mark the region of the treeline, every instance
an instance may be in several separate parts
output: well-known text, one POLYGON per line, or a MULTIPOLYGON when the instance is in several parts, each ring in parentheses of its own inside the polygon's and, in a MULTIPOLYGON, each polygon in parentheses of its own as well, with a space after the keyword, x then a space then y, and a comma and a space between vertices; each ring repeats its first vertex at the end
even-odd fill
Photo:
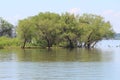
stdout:
POLYGON ((111 22, 108 22, 104 21, 104 18, 100 16, 91 14, 84 14, 81 16, 68 13, 60 14, 53 13, 47 12, 43 13, 40 13, 37 15, 29 17, 23 20, 20 20, 18 25, 17 32, 18 32, 17 35, 19 38, 21 42, 22 48, 25 48, 26 44, 30 44, 34 46, 48 47, 49 48, 53 46, 64 47, 70 48, 79 47, 84 47, 89 48, 94 47, 97 42, 105 38, 109 39, 109 38, 113 37, 114 32, 110 23, 111 22))
POLYGON ((0 17, 0 38, 2 36, 13 37, 12 33, 13 31, 14 25, 13 25, 7 21, 0 17))
POLYGON ((15 26, 10 23, 2 18, 0 16, 0 49, 5 47, 14 46, 20 46, 19 40, 16 38, 15 37, 15 26))
MULTIPOLYGON (((55 46, 60 47, 73 48, 78 47, 82 47, 89 48, 94 47, 97 42, 103 39, 108 39, 114 36, 114 32, 111 25, 109 21, 105 21, 104 18, 98 15, 90 14, 76 15, 68 13, 60 14, 48 12, 44 12, 46 13, 40 13, 37 15, 28 17, 28 18, 19 21, 19 22, 17 26, 16 34, 16 38, 13 39, 13 43, 14 43, 14 41, 17 46, 21 46, 21 48, 30 47, 41 47, 45 48, 47 47, 49 48, 55 46)), ((9 26, 9 27, 5 29, 6 31, 3 31, 2 26, 4 29, 6 25, 4 26, 3 27, 3 22, 0 22, 0 36, 2 36, 12 37, 10 33, 12 32, 14 28, 10 23, 9 26), (10 27, 11 30, 7 30, 10 27), (2 31, 4 32, 1 32, 2 31), (9 33, 6 33, 7 32, 9 33)), ((9 23, 8 22, 5 21, 5 23, 9 23)), ((2 18, 1 20, 3 20, 2 18)), ((2 39, 3 40, 4 37, 2 39)), ((0 39, 1 40, 1 37, 0 39)))

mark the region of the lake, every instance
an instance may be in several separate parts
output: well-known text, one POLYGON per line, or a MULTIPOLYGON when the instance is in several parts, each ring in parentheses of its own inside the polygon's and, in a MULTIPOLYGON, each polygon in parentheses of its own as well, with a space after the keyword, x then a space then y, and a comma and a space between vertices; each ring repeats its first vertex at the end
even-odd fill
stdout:
POLYGON ((0 52, 0 80, 120 80, 120 41, 118 40, 103 40, 97 44, 95 49, 89 49, 91 50, 85 49, 75 49, 71 50, 65 49, 55 49, 51 50, 39 49, 28 49, 24 50, 20 49, 16 50, 12 49, 1 49, 0 52))

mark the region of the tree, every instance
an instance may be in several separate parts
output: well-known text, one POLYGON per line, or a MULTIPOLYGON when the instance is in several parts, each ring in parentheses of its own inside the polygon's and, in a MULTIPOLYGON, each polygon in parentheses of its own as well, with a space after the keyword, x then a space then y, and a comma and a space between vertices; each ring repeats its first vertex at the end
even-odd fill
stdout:
POLYGON ((84 30, 83 28, 84 31, 83 38, 82 38, 84 42, 84 47, 91 48, 89 47, 94 47, 96 43, 104 38, 109 38, 113 36, 114 32, 112 28, 112 27, 109 22, 105 22, 103 17, 97 15, 89 14, 82 14, 84 15, 80 16, 79 23, 80 21, 81 26, 83 26, 84 30))
POLYGON ((59 34, 60 32, 58 28, 59 28, 59 24, 60 16, 58 14, 54 13, 47 12, 45 13, 40 13, 37 15, 33 17, 34 21, 35 26, 36 24, 36 29, 38 40, 39 41, 44 41, 48 44, 45 46, 49 48, 52 47, 55 43, 56 45, 57 38, 58 40, 59 34))
POLYGON ((81 31, 79 24, 78 26, 78 21, 75 15, 74 14, 66 13, 64 14, 62 14, 61 17, 61 23, 60 21, 61 25, 61 32, 62 30, 61 36, 62 40, 68 42, 67 46, 66 47, 70 48, 74 48, 76 45, 76 43, 81 34, 80 30, 81 31))
POLYGON ((100 16, 91 14, 84 14, 81 16, 68 13, 62 14, 61 15, 54 13, 46 12, 44 13, 39 13, 39 14, 28 18, 23 20, 20 20, 18 26, 18 36, 22 43, 22 48, 25 48, 26 43, 31 43, 36 45, 37 43, 37 46, 47 47, 49 48, 53 46, 54 45, 58 45, 63 47, 72 48, 77 47, 79 41, 79 47, 84 47, 89 48, 94 47, 97 42, 105 38, 107 39, 111 38, 114 34, 114 32, 110 23, 111 22, 108 22, 104 21, 104 18, 100 16))
POLYGON ((25 46, 27 42, 31 42, 32 39, 34 34, 35 29, 33 28, 35 28, 33 23, 32 22, 31 18, 26 18, 28 19, 20 20, 17 28, 18 35, 17 33, 17 35, 19 38, 21 43, 21 47, 24 48, 25 48, 25 46))
POLYGON ((14 26, 12 24, 1 18, 0 19, 0 36, 3 36, 12 37, 12 30, 14 26))

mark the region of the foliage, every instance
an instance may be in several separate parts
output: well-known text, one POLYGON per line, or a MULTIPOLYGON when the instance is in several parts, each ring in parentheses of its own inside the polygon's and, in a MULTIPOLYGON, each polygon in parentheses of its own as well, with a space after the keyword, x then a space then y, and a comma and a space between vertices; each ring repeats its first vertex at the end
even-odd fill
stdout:
POLYGON ((112 29, 112 27, 109 22, 105 22, 103 18, 103 17, 97 15, 89 14, 84 14, 80 17, 79 22, 83 25, 80 25, 84 28, 83 31, 84 29, 84 34, 82 36, 84 37, 82 38, 84 42, 84 46, 88 48, 93 47, 94 47, 94 46, 96 43, 104 38, 111 38, 112 37, 114 33, 112 29))
POLYGON ((19 46, 20 44, 18 39, 16 38, 9 38, 5 36, 1 36, 3 37, 0 37, 0 48, 2 48, 12 46, 19 46))
POLYGON ((48 44, 42 45, 48 47, 52 47, 53 44, 56 44, 56 42, 58 38, 58 36, 60 32, 58 29, 60 16, 58 14, 46 12, 47 13, 40 13, 36 16, 33 17, 33 20, 36 27, 36 31, 33 31, 37 34, 36 37, 37 42, 43 42, 48 44))
POLYGON ((61 15, 54 13, 46 12, 44 13, 40 13, 37 15, 30 17, 29 17, 26 19, 20 20, 18 26, 17 30, 18 34, 17 34, 20 41, 21 41, 22 47, 23 48, 25 48, 25 45, 28 44, 36 46, 48 47, 49 48, 53 46, 54 45, 71 48, 77 47, 77 46, 81 47, 85 47, 89 48, 94 47, 97 42, 103 39, 108 39, 114 36, 114 32, 110 23, 111 22, 108 22, 104 21, 104 18, 100 16, 91 14, 84 14, 80 16, 78 14, 77 16, 73 14, 68 13, 62 14, 61 15))
POLYGON ((14 26, 5 20, 1 18, 0 19, 0 36, 5 36, 12 37, 12 30, 14 26))
POLYGON ((27 42, 28 43, 29 41, 29 44, 34 36, 34 30, 35 32, 34 28, 35 28, 33 24, 32 25, 32 21, 31 18, 27 18, 29 19, 26 19, 19 21, 18 28, 17 27, 18 37, 21 43, 21 47, 24 48, 27 42))
POLYGON ((68 43, 66 47, 68 47, 73 48, 76 42, 77 38, 80 38, 78 37, 82 34, 78 34, 80 33, 78 23, 75 15, 67 13, 63 14, 61 16, 61 33, 62 31, 61 37, 63 41, 67 41, 68 43))

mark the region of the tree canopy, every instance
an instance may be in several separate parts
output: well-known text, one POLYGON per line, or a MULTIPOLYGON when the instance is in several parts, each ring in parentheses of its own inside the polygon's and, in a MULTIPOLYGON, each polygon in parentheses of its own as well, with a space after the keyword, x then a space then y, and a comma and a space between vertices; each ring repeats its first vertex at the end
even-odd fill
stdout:
POLYGON ((98 15, 90 14, 77 15, 77 16, 73 14, 67 13, 61 14, 61 15, 56 13, 46 12, 44 13, 40 13, 37 15, 30 17, 27 18, 23 20, 20 20, 18 26, 17 31, 18 29, 18 35, 22 43, 23 43, 22 45, 23 49, 27 43, 33 44, 39 46, 49 47, 49 48, 53 46, 60 46, 64 47, 73 48, 78 46, 81 47, 85 47, 89 48, 94 47, 97 42, 103 39, 108 39, 112 37, 114 33, 114 32, 110 23, 110 22, 104 20, 104 18, 98 15))
POLYGON ((36 16, 33 17, 34 23, 36 27, 36 31, 35 31, 37 34, 36 38, 37 36, 37 42, 43 41, 43 42, 47 44, 44 44, 48 47, 52 47, 54 43, 55 45, 56 43, 56 41, 59 37, 58 36, 60 32, 58 28, 59 28, 59 24, 60 16, 58 14, 54 13, 47 12, 45 13, 40 13, 36 16))
POLYGON ((103 17, 97 15, 89 14, 82 14, 84 15, 80 16, 79 20, 81 27, 85 28, 82 30, 84 30, 84 34, 82 36, 84 37, 82 38, 84 42, 84 47, 89 47, 87 48, 91 47, 95 47, 94 46, 96 43, 104 38, 111 38, 113 36, 114 32, 110 23, 111 22, 105 22, 103 17))
POLYGON ((2 18, 0 16, 0 36, 3 36, 12 37, 12 30, 14 26, 13 25, 2 18))

